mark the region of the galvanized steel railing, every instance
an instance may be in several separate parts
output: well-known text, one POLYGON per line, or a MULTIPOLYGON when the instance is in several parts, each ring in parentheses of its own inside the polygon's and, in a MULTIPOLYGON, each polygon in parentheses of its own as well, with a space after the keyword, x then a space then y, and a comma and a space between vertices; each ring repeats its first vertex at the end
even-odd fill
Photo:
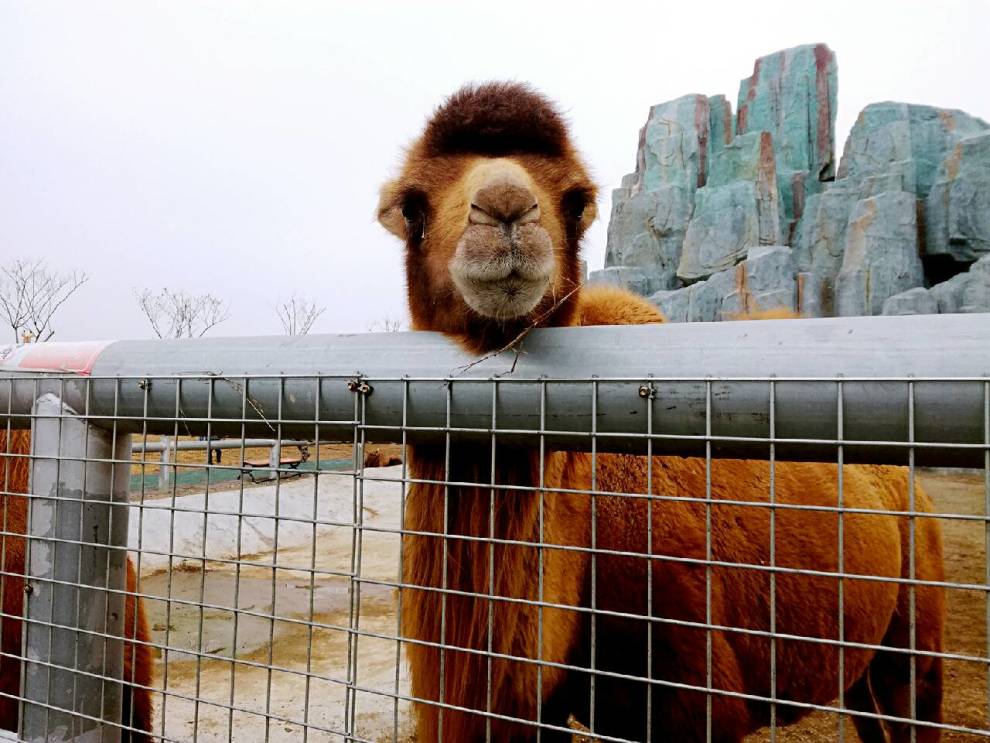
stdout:
MULTIPOLYGON (((365 533, 403 535, 402 525, 368 526, 361 515, 364 484, 378 477, 364 472, 358 453, 369 443, 481 442, 603 452, 688 456, 889 463, 919 465, 983 468, 987 509, 981 514, 948 513, 941 517, 984 524, 990 534, 990 315, 959 315, 532 330, 519 346, 475 360, 441 335, 425 333, 60 344, 0 351, 0 426, 7 430, 30 427, 33 432, 23 671, 21 733, 26 740, 114 740, 128 724, 120 719, 125 554, 167 559, 169 586, 176 559, 211 563, 206 524, 215 515, 237 519, 237 551, 219 561, 240 570, 259 567, 240 550, 244 519, 274 519, 271 608, 266 612, 210 604, 201 588, 197 610, 232 611, 235 627, 242 616, 269 621, 271 642, 279 620, 306 625, 311 641, 304 672, 280 668, 269 655, 267 663, 232 657, 230 663, 267 668, 269 683, 264 711, 249 712, 235 700, 232 667, 230 699, 219 702, 229 718, 228 739, 236 738, 235 714, 260 714, 268 736, 273 723, 360 741, 356 700, 361 693, 383 696, 394 706, 393 740, 400 732, 400 629, 393 636, 361 628, 360 585, 396 589, 402 581, 361 576, 361 542, 365 533), (209 508, 211 463, 159 464, 206 471, 202 548, 198 554, 146 549, 128 538, 128 518, 145 518, 146 509, 165 509, 174 537, 178 491, 173 487, 171 504, 146 504, 144 491, 128 493, 133 449, 155 450, 147 436, 215 436, 258 437, 287 445, 289 438, 354 445, 352 518, 320 518, 316 483, 312 515, 279 514, 280 481, 274 481, 274 512, 263 514, 209 508), (279 522, 301 524, 313 531, 309 618, 278 616, 275 580, 279 522), (358 637, 396 642, 395 687, 386 693, 361 686, 358 637), (346 626, 314 620, 312 589, 317 576, 342 578, 352 596, 346 626), (313 633, 343 631, 349 647, 345 672, 320 675, 312 669, 313 633), (349 529, 354 536, 347 570, 319 571, 315 536, 320 529, 349 529), (309 719, 313 678, 342 684, 348 696, 339 725, 309 719), (305 678, 306 712, 300 717, 273 712, 272 670, 305 678)), ((162 740, 179 739, 166 726, 169 695, 201 708, 198 675, 195 695, 159 690, 162 740)), ((168 631, 160 644, 167 674, 169 653, 206 660, 201 617, 198 648, 175 649, 168 631)), ((984 584, 946 580, 948 588, 988 593, 990 574, 984 584)), ((990 737, 990 729, 947 721, 943 728, 990 737)), ((990 666, 990 652, 956 655, 956 659, 990 666)), ((403 496, 410 479, 404 467, 396 480, 403 496)))

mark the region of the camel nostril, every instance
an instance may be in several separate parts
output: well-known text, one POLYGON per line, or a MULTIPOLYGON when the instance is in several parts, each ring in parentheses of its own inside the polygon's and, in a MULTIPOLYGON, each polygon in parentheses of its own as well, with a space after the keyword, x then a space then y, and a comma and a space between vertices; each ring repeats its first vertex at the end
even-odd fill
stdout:
POLYGON ((473 202, 470 207, 469 220, 470 224, 481 224, 493 226, 498 226, 502 224, 501 220, 497 217, 491 214, 483 208, 473 202))
POLYGON ((486 224, 509 224, 530 222, 539 219, 539 205, 534 195, 527 187, 511 181, 501 180, 479 188, 471 202, 470 220, 475 223, 486 224))
POLYGON ((515 223, 520 224, 527 223, 539 219, 540 213, 538 203, 534 202, 530 207, 514 220, 515 223))

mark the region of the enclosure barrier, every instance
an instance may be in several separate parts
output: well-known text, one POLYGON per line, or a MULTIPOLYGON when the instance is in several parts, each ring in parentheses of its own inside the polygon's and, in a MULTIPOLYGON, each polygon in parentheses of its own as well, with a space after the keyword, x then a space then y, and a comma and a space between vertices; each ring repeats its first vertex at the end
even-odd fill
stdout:
MULTIPOLYGON (((980 570, 937 582, 949 595, 949 628, 957 616, 977 617, 965 636, 951 630, 940 658, 958 670, 971 693, 962 712, 948 706, 944 721, 917 725, 988 739, 990 629, 990 315, 959 315, 545 329, 531 331, 517 346, 475 359, 437 333, 50 344, 0 350, 0 428, 8 443, 0 456, 12 464, 11 432, 32 429, 27 525, 2 524, 4 591, 11 588, 8 548, 28 535, 22 648, 3 647, 3 669, 20 668, 21 684, 0 693, 17 708, 24 740, 119 740, 135 723, 123 715, 125 691, 142 687, 123 673, 124 597, 142 596, 153 626, 148 645, 159 655, 150 689, 156 707, 154 735, 163 740, 399 740, 409 733, 411 695, 403 666, 401 616, 403 509, 408 489, 422 483, 406 469, 366 470, 358 451, 375 442, 428 446, 490 445, 492 474, 498 453, 519 449, 585 451, 595 459, 606 452, 703 458, 709 475, 705 493, 628 493, 662 509, 665 500, 698 502, 711 513, 711 460, 750 458, 770 461, 770 502, 737 504, 769 511, 771 563, 742 567, 774 576, 807 572, 774 565, 774 514, 789 507, 772 501, 774 464, 784 460, 908 465, 912 494, 918 466, 980 468, 964 476, 973 494, 935 502, 939 520, 946 524, 946 549, 964 549, 980 570), (202 492, 182 492, 174 480, 169 496, 129 488, 132 474, 150 465, 151 437, 238 437, 241 454, 253 438, 351 444, 349 470, 317 470, 296 483, 226 489, 210 480, 219 467, 208 460, 173 465, 205 472, 202 492), (125 583, 127 554, 137 567, 133 590, 125 583)), ((840 717, 828 734, 846 736, 843 721, 865 713, 847 707, 840 688, 836 704, 803 706, 840 717)), ((721 626, 711 620, 710 608, 701 629, 748 633, 773 643, 794 639, 775 630, 721 626)), ((447 468, 438 484, 449 490, 474 484, 509 493, 513 487, 488 480, 457 482, 447 468)), ((846 639, 813 640, 833 644, 839 654, 866 648, 846 639)), ((826 575, 842 581, 865 578, 844 573, 841 536, 837 570, 826 575)), ((837 506, 816 510, 847 517, 840 475, 837 506)), ((536 738, 556 729, 540 718, 530 721, 536 738)), ((912 508, 897 514, 911 519, 912 556, 915 520, 926 516, 912 508)), ((702 692, 716 697, 710 660, 702 692)), ((726 568, 711 558, 709 532, 703 569, 726 568)), ((895 580, 911 586, 929 585, 912 574, 895 580)), ((592 590, 591 624, 609 613, 597 608, 592 590)), ((8 466, 2 486, 5 497, 14 492, 8 466)), ((538 540, 540 581, 546 545, 538 540)), ((539 598, 530 602, 541 610, 554 607, 539 598)), ((483 653, 490 672, 497 652, 483 653)), ((4 607, 3 625, 18 619, 4 607)))

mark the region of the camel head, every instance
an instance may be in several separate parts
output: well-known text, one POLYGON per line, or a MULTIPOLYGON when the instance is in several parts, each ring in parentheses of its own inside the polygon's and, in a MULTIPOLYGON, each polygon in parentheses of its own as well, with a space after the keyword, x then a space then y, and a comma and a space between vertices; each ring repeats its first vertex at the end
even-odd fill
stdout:
POLYGON ((527 86, 513 83, 489 83, 465 87, 451 96, 434 113, 421 136, 410 147, 398 178, 382 186, 378 214, 380 223, 405 242, 407 291, 413 328, 450 333, 475 352, 498 349, 531 325, 566 325, 572 320, 579 284, 579 241, 596 214, 596 189, 570 141, 564 120, 551 102, 527 86))

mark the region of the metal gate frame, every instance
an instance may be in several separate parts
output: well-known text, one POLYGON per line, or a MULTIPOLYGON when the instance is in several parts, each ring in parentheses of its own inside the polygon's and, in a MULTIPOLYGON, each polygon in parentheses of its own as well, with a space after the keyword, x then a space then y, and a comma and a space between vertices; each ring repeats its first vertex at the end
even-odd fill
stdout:
POLYGON ((22 736, 28 740, 119 740, 120 730, 123 610, 128 511, 126 504, 132 433, 175 435, 207 435, 261 436, 276 440, 447 442, 454 440, 540 441, 548 448, 606 451, 735 458, 765 458, 804 461, 856 462, 983 468, 987 475, 987 507, 990 514, 990 314, 546 329, 533 330, 522 345, 476 360, 436 333, 118 342, 96 348, 65 343, 0 351, 0 420, 8 430, 30 426, 33 430, 25 634, 26 661, 22 682, 22 736), (661 404, 649 432, 643 432, 643 409, 661 404), (595 388, 592 409, 586 409, 588 383, 595 388))

